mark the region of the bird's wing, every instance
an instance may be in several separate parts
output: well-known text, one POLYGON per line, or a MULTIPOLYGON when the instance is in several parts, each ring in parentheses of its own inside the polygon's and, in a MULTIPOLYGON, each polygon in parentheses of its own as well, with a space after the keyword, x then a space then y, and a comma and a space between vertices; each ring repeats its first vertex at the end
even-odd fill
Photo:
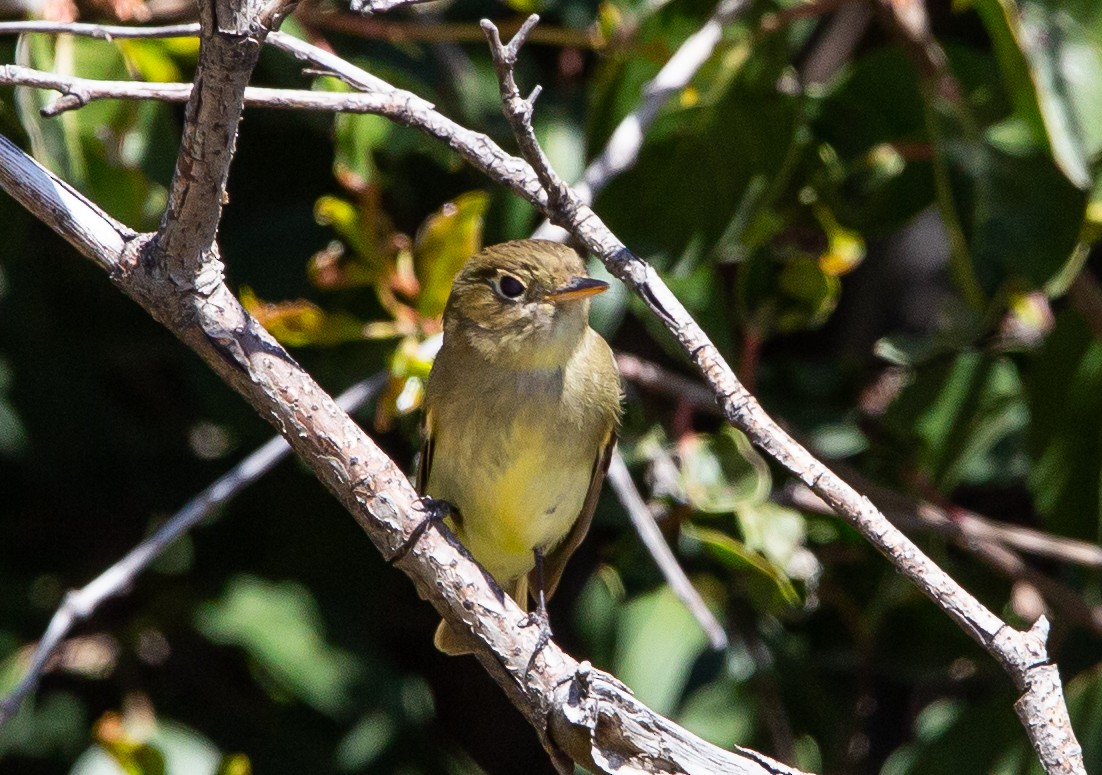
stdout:
MULTIPOLYGON (((550 599, 557 587, 568 560, 585 537, 589 529, 603 483, 617 439, 615 429, 611 429, 594 462, 589 486, 580 512, 572 528, 563 541, 544 558, 544 570, 545 599, 550 599)), ((538 581, 533 572, 529 578, 529 590, 538 591, 538 581)))
POLYGON ((435 441, 432 431, 431 410, 425 409, 422 428, 422 441, 417 469, 415 485, 418 494, 423 496, 427 494, 426 489, 429 479, 429 475, 434 451, 435 441))

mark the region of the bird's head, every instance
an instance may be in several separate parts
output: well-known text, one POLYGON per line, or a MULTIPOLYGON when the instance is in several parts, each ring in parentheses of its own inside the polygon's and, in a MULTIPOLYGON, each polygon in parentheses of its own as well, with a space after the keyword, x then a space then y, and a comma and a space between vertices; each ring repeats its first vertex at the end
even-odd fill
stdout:
POLYGON ((562 365, 581 341, 588 325, 589 298, 608 289, 608 283, 588 277, 583 262, 573 250, 559 243, 537 240, 518 240, 490 246, 468 260, 454 282, 444 315, 445 336, 463 337, 467 343, 490 360, 524 369, 562 365))

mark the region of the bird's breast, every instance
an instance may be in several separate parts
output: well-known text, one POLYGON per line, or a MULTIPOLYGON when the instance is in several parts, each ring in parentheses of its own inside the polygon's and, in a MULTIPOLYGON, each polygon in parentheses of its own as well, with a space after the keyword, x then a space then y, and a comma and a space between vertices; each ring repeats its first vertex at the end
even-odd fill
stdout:
POLYGON ((455 527, 457 534, 474 556, 503 584, 524 574, 533 566, 532 549, 549 550, 559 543, 570 529, 582 508, 601 432, 562 397, 563 381, 560 374, 528 375, 500 382, 467 401, 448 400, 433 408, 434 454, 426 494, 449 501, 459 509, 463 521, 455 527))

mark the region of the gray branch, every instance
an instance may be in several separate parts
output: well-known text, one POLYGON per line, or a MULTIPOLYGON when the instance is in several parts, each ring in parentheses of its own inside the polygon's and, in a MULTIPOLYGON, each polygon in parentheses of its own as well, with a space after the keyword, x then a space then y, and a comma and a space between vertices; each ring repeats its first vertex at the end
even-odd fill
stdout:
POLYGON ((653 515, 635 485, 619 450, 614 450, 607 474, 607 480, 627 512, 636 531, 673 591, 692 614, 706 634, 713 648, 719 650, 729 645, 726 633, 695 589, 663 537, 653 515))

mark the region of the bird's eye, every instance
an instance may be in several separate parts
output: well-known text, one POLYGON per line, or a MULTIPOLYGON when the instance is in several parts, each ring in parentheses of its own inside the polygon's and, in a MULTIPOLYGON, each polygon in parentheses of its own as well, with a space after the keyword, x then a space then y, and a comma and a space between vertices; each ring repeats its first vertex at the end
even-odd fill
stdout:
POLYGON ((498 291, 504 298, 515 299, 521 296, 525 290, 525 285, 515 277, 511 275, 504 275, 498 279, 496 283, 498 291))

